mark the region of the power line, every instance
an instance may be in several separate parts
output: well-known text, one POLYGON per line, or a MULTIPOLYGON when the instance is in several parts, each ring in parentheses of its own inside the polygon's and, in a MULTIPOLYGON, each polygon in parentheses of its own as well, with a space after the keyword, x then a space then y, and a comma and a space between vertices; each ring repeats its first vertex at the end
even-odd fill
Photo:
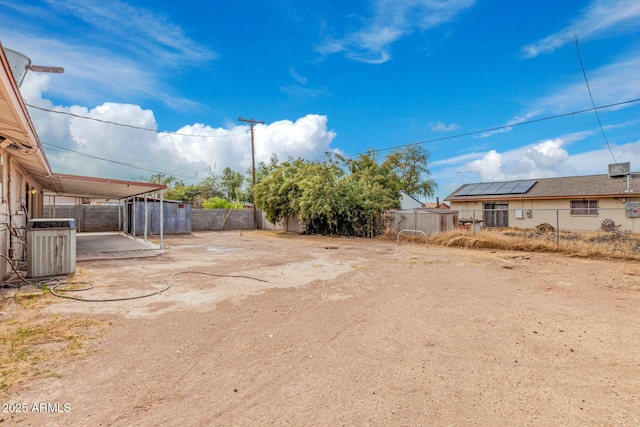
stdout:
MULTIPOLYGON (((614 107, 624 105, 640 102, 640 98, 629 100, 591 108, 535 119, 523 121, 511 124, 463 133, 416 142, 388 147, 379 149, 374 149, 374 151, 379 152, 419 145, 464 137, 508 129, 519 126, 570 116, 614 107)), ((362 153, 355 153, 355 155, 363 154, 362 153)))
MULTIPOLYGON (((437 138, 411 143, 393 146, 374 150, 377 152, 386 151, 401 148, 453 139, 512 128, 518 126, 540 122, 600 110, 640 102, 640 98, 629 100, 566 113, 521 122, 495 127, 437 138)), ((77 155, 95 159, 149 172, 162 173, 181 178, 194 179, 194 177, 169 173, 162 171, 117 161, 76 151, 49 143, 41 141, 42 144, 52 148, 69 152, 77 155)), ((113 123, 118 125, 129 126, 121 124, 113 123)), ((229 137, 242 134, 234 134, 229 137)), ((362 154, 357 152, 355 155, 362 154)))
POLYGON ((595 104, 590 87, 585 70, 580 52, 577 34, 574 29, 574 37, 576 49, 580 65, 585 82, 594 111, 598 121, 601 132, 605 141, 607 147, 612 157, 615 164, 619 164, 618 163, 612 150, 606 135, 598 112, 596 108, 595 109, 595 104))
POLYGON ((49 109, 32 105, 28 103, 24 103, 29 107, 39 110, 51 113, 65 115, 77 118, 124 127, 160 134, 166 134, 180 136, 202 138, 225 138, 244 134, 244 132, 234 134, 222 135, 201 135, 189 134, 177 132, 165 131, 149 128, 105 120, 88 116, 84 116, 68 112, 49 109))
POLYGON ((179 175, 145 167, 126 163, 89 154, 73 150, 66 148, 42 141, 39 141, 44 145, 61 151, 65 151, 80 156, 94 159, 107 162, 145 171, 163 174, 181 178, 193 179, 195 177, 191 176, 179 175))

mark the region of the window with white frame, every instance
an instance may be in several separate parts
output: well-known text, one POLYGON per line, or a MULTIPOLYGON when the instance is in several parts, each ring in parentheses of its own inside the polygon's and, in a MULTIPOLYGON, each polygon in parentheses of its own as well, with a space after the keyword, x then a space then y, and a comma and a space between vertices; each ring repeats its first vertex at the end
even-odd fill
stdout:
POLYGON ((571 200, 571 210, 570 214, 573 215, 598 216, 598 200, 588 200, 584 199, 582 200, 571 200))

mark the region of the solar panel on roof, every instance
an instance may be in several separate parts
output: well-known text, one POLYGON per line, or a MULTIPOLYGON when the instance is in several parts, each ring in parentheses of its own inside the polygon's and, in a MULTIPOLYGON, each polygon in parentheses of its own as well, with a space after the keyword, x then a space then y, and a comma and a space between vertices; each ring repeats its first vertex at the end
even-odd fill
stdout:
POLYGON ((518 185, 518 181, 508 181, 510 182, 505 182, 501 190, 507 193, 509 193, 518 185))
POLYGON ((462 196, 494 195, 517 194, 525 194, 537 181, 535 180, 520 180, 516 181, 470 184, 457 193, 455 197, 462 196))
POLYGON ((500 192, 500 188, 503 187, 504 183, 502 182, 498 182, 500 183, 491 183, 485 186, 481 194, 489 195, 494 194, 503 194, 500 192))
POLYGON ((518 185, 512 190, 513 194, 523 194, 527 192, 536 182, 535 180, 526 180, 524 181, 520 181, 518 185))
POLYGON ((456 196, 467 195, 473 194, 473 190, 480 184, 469 184, 466 186, 456 194, 456 196))

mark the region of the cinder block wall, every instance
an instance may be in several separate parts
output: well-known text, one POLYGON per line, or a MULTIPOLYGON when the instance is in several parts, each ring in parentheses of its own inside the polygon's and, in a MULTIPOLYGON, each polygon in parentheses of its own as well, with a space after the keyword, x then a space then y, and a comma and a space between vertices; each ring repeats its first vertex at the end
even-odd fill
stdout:
POLYGON ((118 220, 119 208, 115 205, 104 205, 100 206, 82 205, 83 209, 83 225, 84 227, 83 232, 93 232, 118 231, 118 220))
MULTIPOLYGON (((99 232, 118 231, 119 224, 118 219, 119 210, 117 205, 57 205, 55 209, 55 217, 52 206, 45 207, 44 212, 45 218, 74 218, 78 232, 99 232)), ((253 209, 247 209, 229 210, 227 209, 191 209, 192 217, 191 222, 193 231, 209 231, 230 230, 253 229, 253 209)), ((259 224, 263 224, 262 215, 258 210, 259 224)))
MULTIPOLYGON (((253 229, 253 209, 192 209, 192 231, 209 231, 230 230, 253 229)), ((257 215, 260 216, 260 211, 257 215)))
POLYGON ((55 207, 55 217, 53 206, 47 206, 44 210, 44 218, 74 218, 76 222, 77 232, 101 232, 118 231, 119 224, 118 220, 119 208, 117 205, 59 205, 55 207))

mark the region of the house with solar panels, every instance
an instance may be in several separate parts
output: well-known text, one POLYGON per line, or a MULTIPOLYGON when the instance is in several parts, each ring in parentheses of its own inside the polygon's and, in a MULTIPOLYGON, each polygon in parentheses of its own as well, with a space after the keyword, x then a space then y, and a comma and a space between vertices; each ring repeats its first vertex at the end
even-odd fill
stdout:
POLYGON ((602 228, 607 224, 632 232, 640 232, 640 173, 631 173, 627 164, 610 165, 609 174, 520 180, 497 182, 485 182, 464 184, 444 199, 450 203, 451 210, 458 210, 460 221, 481 222, 483 227, 537 228, 542 224, 560 225, 563 230, 590 231, 602 228), (619 172, 610 166, 621 166, 619 172))

